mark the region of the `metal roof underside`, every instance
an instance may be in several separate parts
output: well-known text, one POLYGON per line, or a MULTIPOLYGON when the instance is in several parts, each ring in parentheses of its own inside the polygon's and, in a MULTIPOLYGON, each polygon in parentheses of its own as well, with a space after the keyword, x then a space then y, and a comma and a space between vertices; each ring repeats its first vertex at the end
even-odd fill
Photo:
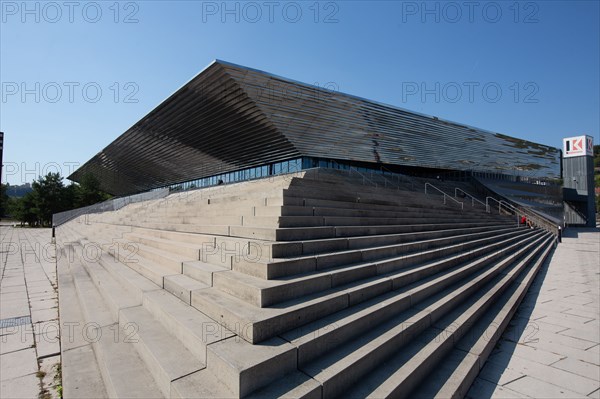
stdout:
POLYGON ((252 69, 220 61, 215 61, 107 147, 72 174, 69 179, 79 181, 84 174, 92 173, 100 179, 103 189, 112 194, 124 195, 213 175, 303 156, 355 161, 464 170, 485 170, 543 177, 559 177, 560 151, 555 148, 454 123, 338 92, 332 92, 252 69))

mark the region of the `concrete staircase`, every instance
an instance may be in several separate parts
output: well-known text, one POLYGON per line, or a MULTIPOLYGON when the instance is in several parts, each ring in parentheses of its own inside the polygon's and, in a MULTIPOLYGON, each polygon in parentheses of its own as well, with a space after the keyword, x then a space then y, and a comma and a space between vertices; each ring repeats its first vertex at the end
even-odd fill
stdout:
POLYGON ((78 321, 81 329, 63 335, 64 397, 276 397, 463 397, 516 309, 536 273, 554 246, 554 237, 544 231, 516 226, 514 219, 486 213, 481 209, 443 204, 438 196, 426 196, 408 183, 385 187, 354 173, 317 169, 295 174, 174 194, 164 199, 129 205, 119 211, 81 217, 57 228, 57 239, 63 250, 58 266, 61 319, 78 321), (76 367, 66 365, 92 362, 84 380, 76 367))

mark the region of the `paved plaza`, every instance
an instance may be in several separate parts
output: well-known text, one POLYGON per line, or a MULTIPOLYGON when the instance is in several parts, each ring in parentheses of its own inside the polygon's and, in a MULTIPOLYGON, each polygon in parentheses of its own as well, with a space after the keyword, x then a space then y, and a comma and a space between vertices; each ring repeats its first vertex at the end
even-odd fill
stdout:
POLYGON ((4 225, 0 229, 1 244, 0 289, 0 397, 4 399, 13 398, 44 398, 59 397, 60 378, 56 376, 60 371, 60 354, 58 308, 58 300, 54 246, 51 242, 51 229, 14 228, 4 225))

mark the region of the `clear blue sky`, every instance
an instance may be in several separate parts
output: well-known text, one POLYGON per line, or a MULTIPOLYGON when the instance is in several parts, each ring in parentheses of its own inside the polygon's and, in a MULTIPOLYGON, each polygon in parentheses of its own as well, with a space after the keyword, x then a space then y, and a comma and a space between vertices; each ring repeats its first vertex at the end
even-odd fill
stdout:
POLYGON ((222 59, 313 84, 317 84, 411 110, 558 147, 563 136, 590 134, 599 142, 600 9, 598 1, 475 2, 471 8, 464 2, 363 2, 359 1, 305 2, 229 2, 175 1, 89 2, 57 3, 0 1, 0 42, 0 130, 5 132, 4 171, 12 185, 31 181, 38 172, 61 170, 66 176, 71 165, 84 163, 215 59, 222 59))

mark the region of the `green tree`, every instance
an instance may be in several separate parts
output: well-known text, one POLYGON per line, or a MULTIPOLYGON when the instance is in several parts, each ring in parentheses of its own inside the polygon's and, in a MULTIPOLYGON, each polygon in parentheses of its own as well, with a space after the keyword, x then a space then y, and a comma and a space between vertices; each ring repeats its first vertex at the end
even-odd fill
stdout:
POLYGON ((51 225, 53 214, 64 211, 70 208, 71 204, 66 203, 65 192, 65 187, 62 180, 63 180, 59 173, 49 173, 45 176, 40 178, 32 183, 33 192, 32 193, 33 201, 32 205, 38 217, 39 224, 44 225, 51 225))
POLYGON ((8 212, 11 217, 21 223, 21 226, 27 224, 32 227, 40 226, 40 220, 38 216, 39 210, 36 205, 35 193, 31 192, 21 198, 10 198, 8 204, 8 212))
POLYGON ((95 204, 106 200, 110 198, 110 196, 101 190, 101 185, 99 180, 92 173, 87 173, 82 178, 79 185, 76 189, 75 205, 79 208, 95 204))

